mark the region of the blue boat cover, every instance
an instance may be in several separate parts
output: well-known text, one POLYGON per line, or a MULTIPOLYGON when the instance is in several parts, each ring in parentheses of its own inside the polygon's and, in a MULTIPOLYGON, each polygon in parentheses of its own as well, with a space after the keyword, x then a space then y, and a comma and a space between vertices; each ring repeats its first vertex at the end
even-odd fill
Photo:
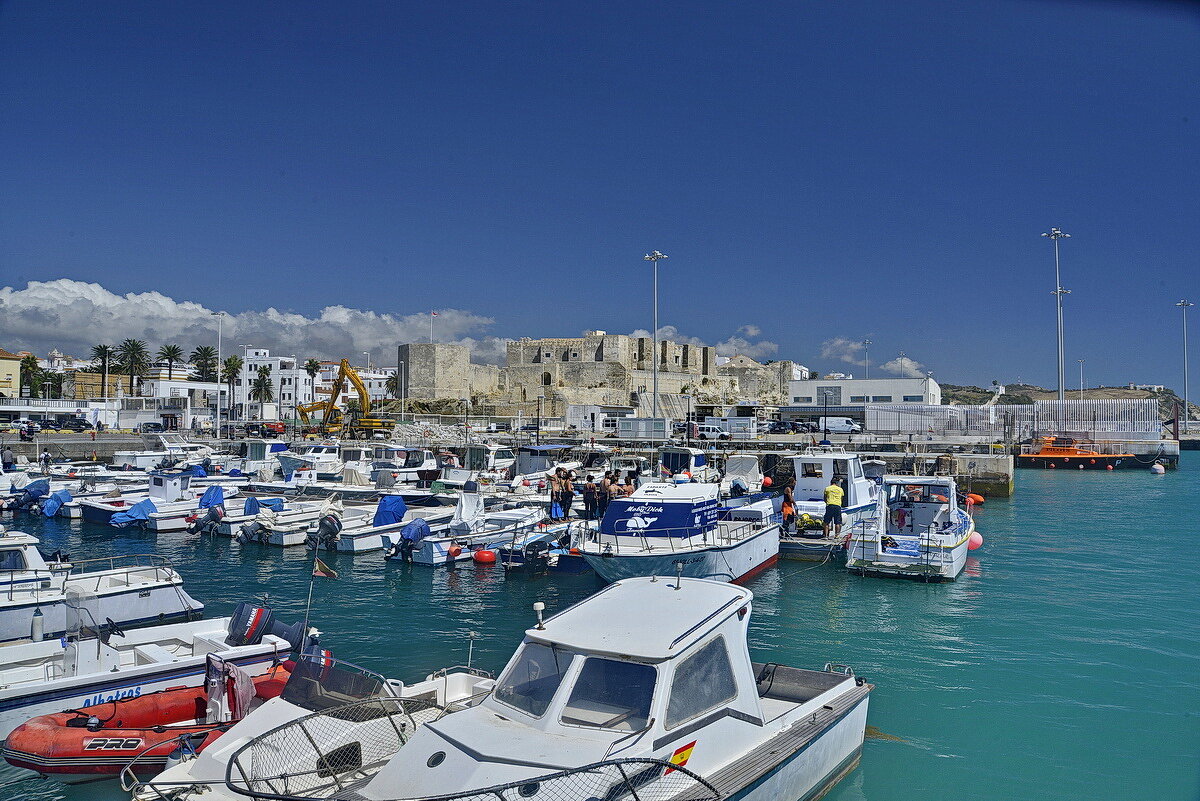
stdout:
POLYGON ((258 498, 251 496, 246 498, 243 509, 243 514, 248 515, 256 515, 259 511, 261 507, 258 498))
POLYGON ((374 527, 402 522, 407 511, 407 507, 402 496, 387 495, 380 498, 373 521, 374 527))
POLYGON ((64 504, 69 502, 73 499, 69 490, 65 489, 52 493, 42 506, 42 514, 47 517, 53 517, 64 504))
POLYGON ((146 498, 128 509, 113 515, 110 520, 110 524, 115 527, 122 528, 149 520, 151 514, 158 511, 151 499, 146 498))
POLYGON ((417 544, 431 533, 428 523, 422 518, 416 518, 404 527, 401 533, 401 539, 410 541, 417 544))
POLYGON ((22 499, 26 501, 32 501, 50 494, 50 478, 42 478, 29 483, 22 489, 23 495, 22 499))
POLYGON ((713 499, 695 501, 681 500, 668 501, 649 499, 622 498, 611 501, 600 525, 601 534, 630 536, 635 535, 682 537, 697 536, 714 525, 718 518, 718 501, 713 499))
POLYGON ((193 477, 202 478, 207 477, 207 473, 202 465, 197 464, 192 466, 190 472, 193 477))
POLYGON ((223 489, 219 486, 210 486, 202 496, 199 502, 199 509, 206 509, 215 506, 223 506, 224 498, 224 494, 223 489))
POLYGON ((228 471, 227 475, 232 477, 235 476, 241 476, 244 474, 238 468, 234 468, 228 471))
POLYGON ((288 445, 285 443, 278 442, 270 444, 268 451, 270 453, 274 453, 284 451, 288 449, 288 445))

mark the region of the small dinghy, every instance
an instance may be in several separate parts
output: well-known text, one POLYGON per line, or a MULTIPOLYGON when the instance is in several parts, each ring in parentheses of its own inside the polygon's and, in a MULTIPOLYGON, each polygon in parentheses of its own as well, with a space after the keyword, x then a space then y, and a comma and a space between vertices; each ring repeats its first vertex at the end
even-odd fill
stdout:
POLYGON ((208 654, 203 687, 177 687, 135 697, 124 698, 93 706, 35 717, 13 730, 6 740, 3 755, 10 764, 68 784, 115 777, 134 756, 139 774, 152 775, 164 769, 177 749, 197 753, 263 701, 280 695, 289 674, 285 665, 276 665, 256 678, 214 654, 208 654))

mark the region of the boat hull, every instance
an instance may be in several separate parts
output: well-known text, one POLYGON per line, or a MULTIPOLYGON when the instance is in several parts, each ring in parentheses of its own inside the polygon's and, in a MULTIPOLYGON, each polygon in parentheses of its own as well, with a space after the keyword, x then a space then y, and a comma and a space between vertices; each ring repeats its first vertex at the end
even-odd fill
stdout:
POLYGON ((1016 466, 1024 468, 1046 469, 1087 470, 1147 469, 1153 461, 1147 462, 1140 461, 1137 457, 1129 454, 1121 455, 1052 456, 1046 456, 1021 454, 1016 457, 1016 466))
MULTIPOLYGON (((180 585, 164 581, 158 584, 132 584, 122 588, 103 587, 87 605, 96 621, 103 621, 110 618, 122 628, 203 618, 204 605, 189 596, 180 585)), ((43 615, 44 637, 48 639, 65 636, 67 628, 67 608, 64 595, 57 600, 44 596, 39 600, 7 602, 0 606, 0 643, 24 640, 31 636, 31 626, 35 611, 40 609, 43 615)))
POLYGON ((777 562, 780 544, 778 525, 772 524, 751 536, 729 546, 714 546, 684 551, 607 555, 585 551, 583 555, 588 564, 608 583, 629 578, 655 576, 669 578, 675 576, 681 565, 683 577, 732 582, 746 581, 777 562))

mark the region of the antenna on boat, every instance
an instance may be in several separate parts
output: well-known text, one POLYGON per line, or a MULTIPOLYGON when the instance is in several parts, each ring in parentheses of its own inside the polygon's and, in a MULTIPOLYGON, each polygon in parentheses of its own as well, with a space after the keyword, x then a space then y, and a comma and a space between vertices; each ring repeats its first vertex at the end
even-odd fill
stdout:
POLYGON ((533 603, 533 608, 537 616, 537 623, 536 630, 544 630, 543 617, 543 613, 545 609, 545 602, 537 601, 533 603))
POLYGON ((472 666, 473 654, 473 648, 474 642, 478 635, 478 632, 474 631, 468 631, 469 645, 467 664, 468 669, 472 666))
POLYGON ((681 588, 681 584, 682 574, 684 566, 682 560, 675 562, 677 578, 676 584, 674 588, 677 592, 681 588))

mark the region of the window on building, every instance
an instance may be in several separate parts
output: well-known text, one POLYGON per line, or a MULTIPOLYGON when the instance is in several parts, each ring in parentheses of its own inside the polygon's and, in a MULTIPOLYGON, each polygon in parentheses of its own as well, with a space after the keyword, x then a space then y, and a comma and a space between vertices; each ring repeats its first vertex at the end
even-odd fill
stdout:
POLYGON ((813 403, 813 396, 793 396, 793 403, 813 403))
POLYGON ((904 402, 923 402, 923 396, 919 395, 906 395, 902 397, 904 402))
POLYGON ((861 395, 850 395, 850 403, 865 403, 867 399, 867 396, 861 395))
POLYGON ((894 398, 890 395, 877 395, 871 397, 872 402, 881 403, 891 403, 894 398))
POLYGON ((552 382, 552 378, 550 372, 544 372, 542 375, 542 386, 550 386, 552 382))

